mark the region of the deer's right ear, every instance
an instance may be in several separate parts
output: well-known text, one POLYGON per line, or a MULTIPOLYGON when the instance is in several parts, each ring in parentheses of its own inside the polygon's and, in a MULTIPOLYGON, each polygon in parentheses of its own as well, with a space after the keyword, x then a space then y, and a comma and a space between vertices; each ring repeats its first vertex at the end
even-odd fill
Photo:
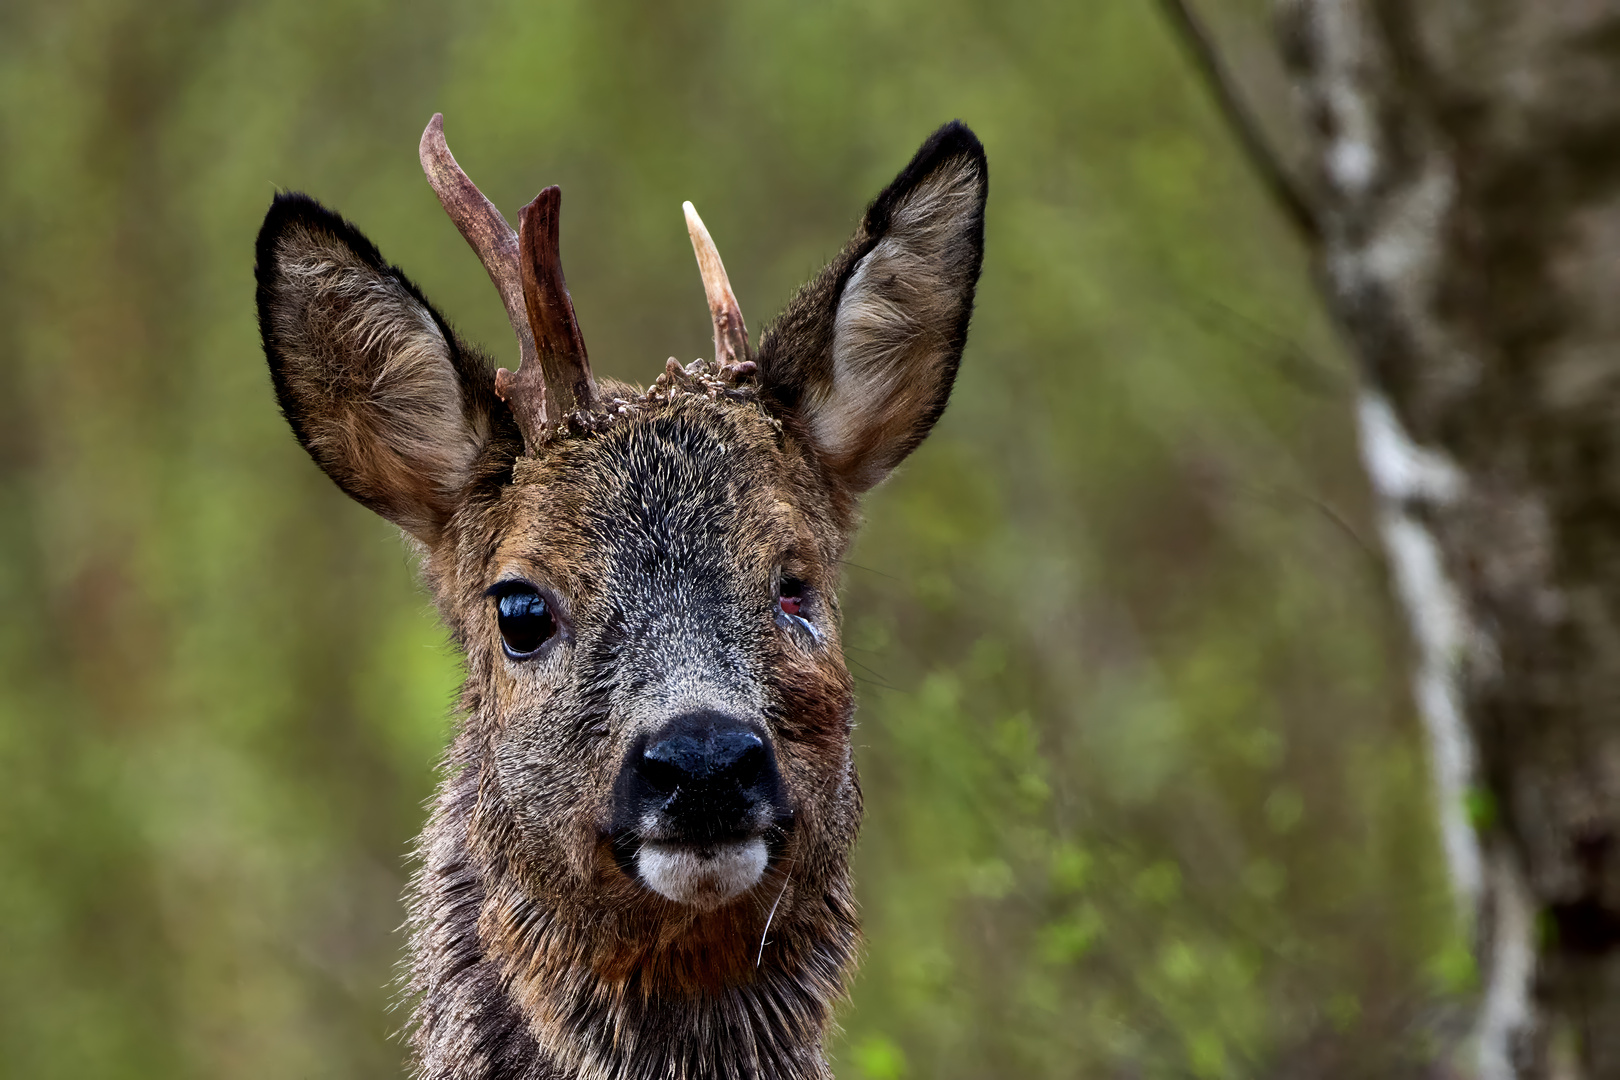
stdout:
POLYGON ((956 121, 937 130, 900 174, 870 205, 861 225, 843 252, 804 288, 762 338, 758 360, 761 381, 778 411, 794 418, 826 470, 857 494, 877 484, 923 439, 944 410, 964 347, 982 258, 988 168, 981 143, 968 128, 956 121))
POLYGON ((352 225, 305 195, 290 193, 276 196, 256 241, 256 271, 259 326, 280 405, 296 436, 318 465, 347 493, 427 544, 436 541, 489 438, 495 407, 492 375, 481 358, 462 349, 445 322, 407 278, 383 261, 375 246, 352 225))

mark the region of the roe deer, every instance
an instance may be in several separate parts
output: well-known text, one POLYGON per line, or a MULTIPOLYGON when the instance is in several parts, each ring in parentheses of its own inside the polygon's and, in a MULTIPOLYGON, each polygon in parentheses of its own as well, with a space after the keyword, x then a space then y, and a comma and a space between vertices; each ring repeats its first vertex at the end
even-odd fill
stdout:
POLYGON ((257 304, 263 342, 281 409, 308 454, 342 489, 414 538, 439 612, 466 659, 460 717, 409 891, 411 1044, 419 1077, 551 1080, 830 1077, 821 1041, 851 968, 859 934, 848 864, 862 809, 851 744, 854 697, 839 645, 838 566, 857 521, 857 502, 921 441, 944 409, 964 347, 982 256, 987 167, 980 141, 960 122, 941 127, 871 205, 845 249, 795 297, 753 350, 717 251, 689 203, 686 216, 714 322, 714 362, 669 363, 647 390, 592 376, 558 259, 558 189, 544 189, 512 229, 449 155, 437 114, 421 138, 421 162, 441 202, 496 283, 520 343, 520 367, 497 371, 353 225, 300 193, 275 197, 256 242, 257 304))

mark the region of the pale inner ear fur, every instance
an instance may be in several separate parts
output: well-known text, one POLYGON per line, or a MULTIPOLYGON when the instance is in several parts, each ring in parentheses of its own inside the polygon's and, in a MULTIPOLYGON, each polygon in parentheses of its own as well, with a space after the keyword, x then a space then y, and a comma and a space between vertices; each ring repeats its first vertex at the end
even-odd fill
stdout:
POLYGON ((489 434, 488 418, 467 408, 451 356, 452 346, 429 310, 396 278, 356 261, 346 247, 328 237, 293 229, 278 243, 279 267, 288 301, 275 310, 276 333, 287 355, 286 378, 299 406, 299 420, 311 453, 342 485, 420 539, 429 540, 443 522, 489 434))
POLYGON ((874 485, 909 451, 937 405, 943 384, 948 386, 952 373, 944 369, 956 362, 967 294, 972 287, 977 253, 972 238, 979 208, 980 177, 972 163, 962 162, 958 167, 944 169, 919 184, 893 212, 888 230, 850 273, 836 310, 831 378, 814 389, 807 414, 812 436, 821 452, 861 490, 874 485))

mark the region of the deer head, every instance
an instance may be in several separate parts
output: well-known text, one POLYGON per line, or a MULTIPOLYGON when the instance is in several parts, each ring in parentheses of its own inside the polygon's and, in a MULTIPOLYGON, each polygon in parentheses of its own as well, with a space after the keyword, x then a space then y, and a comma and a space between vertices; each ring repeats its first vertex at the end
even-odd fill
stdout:
POLYGON ((862 494, 880 481, 924 438, 945 407, 965 341, 981 259, 987 168, 980 142, 961 124, 943 126, 871 205, 846 248, 794 299, 753 349, 718 253, 690 203, 685 211, 714 323, 714 363, 668 364, 646 390, 593 377, 560 267, 556 187, 524 208, 516 232, 454 163, 435 115, 420 146, 429 181, 496 283, 521 346, 517 372, 495 371, 353 225, 299 193, 275 198, 256 243, 259 322, 277 396, 297 439, 338 486, 414 538, 440 612, 467 661, 459 727, 420 850, 411 900, 413 1043, 423 1077, 825 1077, 820 1041, 858 942, 848 863, 862 808, 850 743, 854 696, 840 650, 837 576, 862 494))

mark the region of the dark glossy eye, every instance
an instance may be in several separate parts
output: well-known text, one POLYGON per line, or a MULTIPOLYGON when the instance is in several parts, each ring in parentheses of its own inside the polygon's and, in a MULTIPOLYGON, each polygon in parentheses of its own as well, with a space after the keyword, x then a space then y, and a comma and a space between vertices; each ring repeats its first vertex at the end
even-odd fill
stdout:
POLYGON ((497 587, 496 595, 499 628, 507 654, 514 659, 524 659, 533 655, 557 633, 558 627, 549 605, 539 592, 525 583, 513 583, 497 587))
POLYGON ((804 605, 804 599, 806 588, 802 581, 794 577, 784 575, 781 580, 778 593, 778 605, 783 614, 794 616, 799 616, 804 605))

